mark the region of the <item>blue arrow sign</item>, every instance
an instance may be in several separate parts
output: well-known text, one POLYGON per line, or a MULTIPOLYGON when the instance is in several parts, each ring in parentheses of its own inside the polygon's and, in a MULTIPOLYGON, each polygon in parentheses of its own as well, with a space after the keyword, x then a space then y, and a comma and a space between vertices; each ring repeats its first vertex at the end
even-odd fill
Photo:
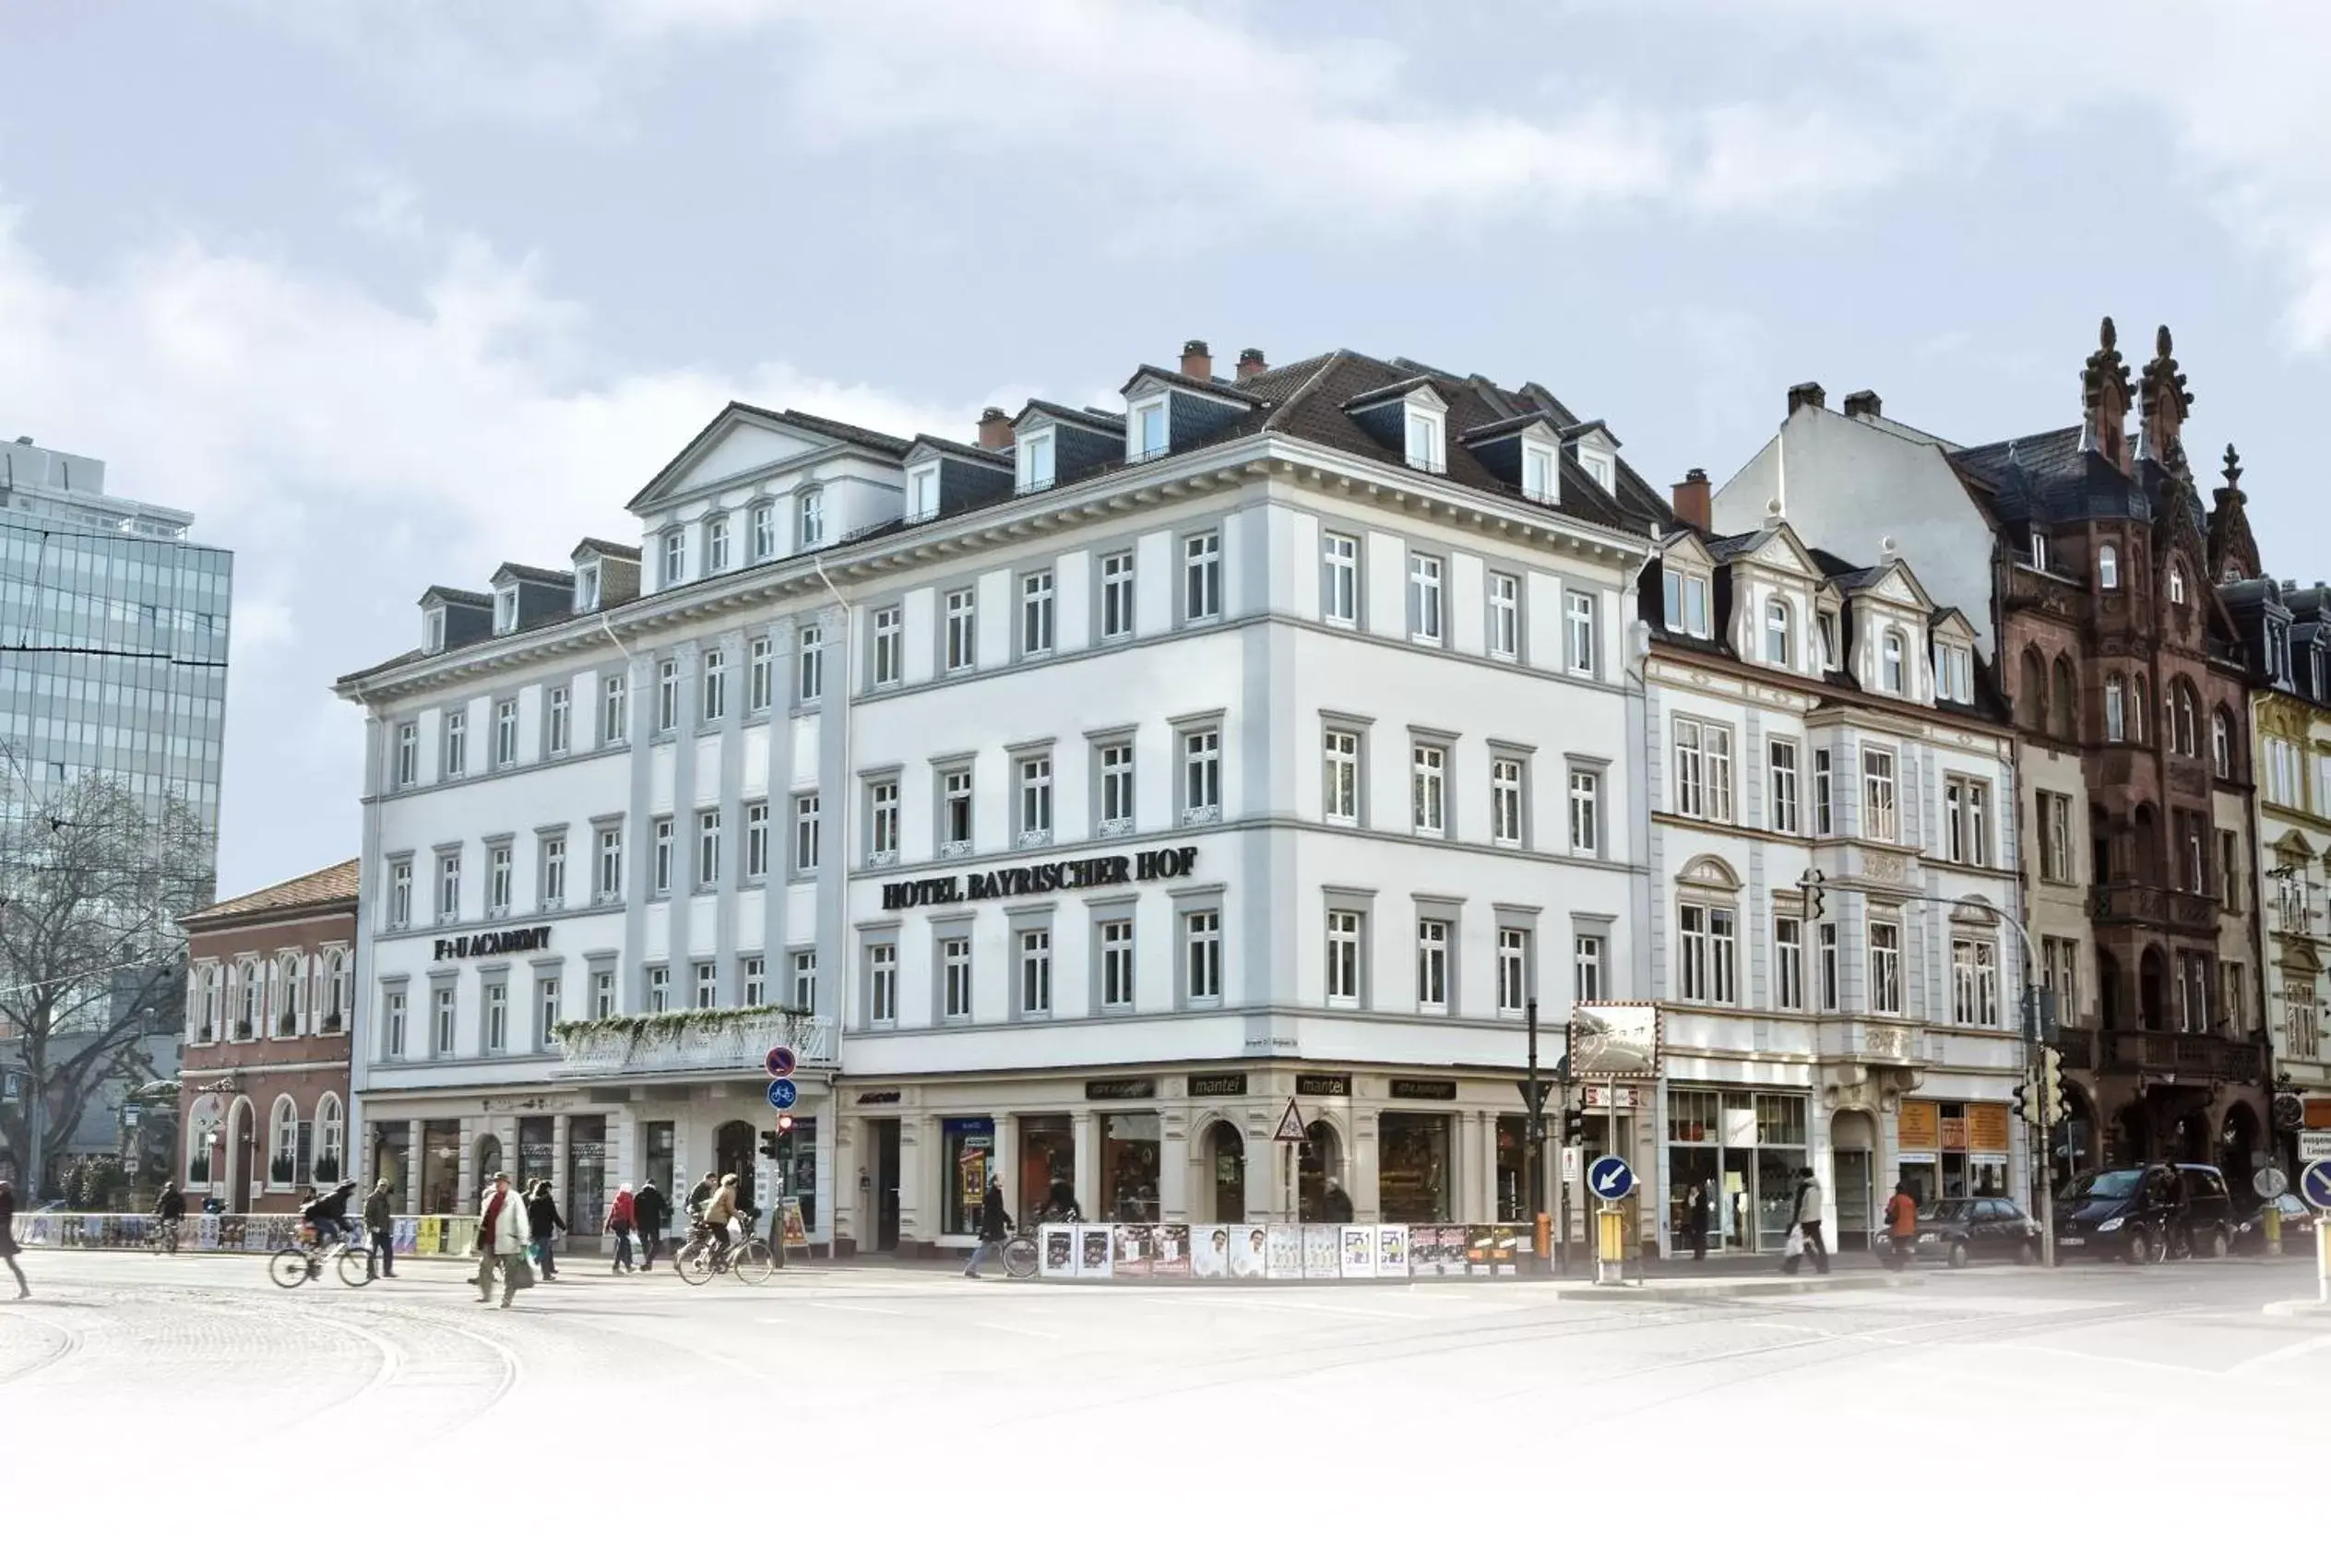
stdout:
POLYGON ((790 1110, 797 1101, 799 1090, 795 1082, 791 1079, 777 1079, 769 1083, 767 1093, 767 1103, 773 1108, 779 1111, 790 1110))
POLYGON ((2302 1170, 2299 1183, 2300 1194, 2309 1205, 2320 1212, 2331 1212, 2331 1159, 2318 1159, 2307 1165, 2302 1170))
POLYGON ((1606 1155, 1596 1159, 1588 1169, 1588 1185, 1598 1197, 1609 1201, 1622 1200, 1635 1189, 1635 1178, 1630 1167, 1623 1158, 1615 1155, 1606 1155))

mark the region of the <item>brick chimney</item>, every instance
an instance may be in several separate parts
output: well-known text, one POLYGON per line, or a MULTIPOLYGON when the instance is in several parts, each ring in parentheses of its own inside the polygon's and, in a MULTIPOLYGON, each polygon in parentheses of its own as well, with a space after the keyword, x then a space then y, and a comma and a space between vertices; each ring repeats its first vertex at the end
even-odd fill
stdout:
POLYGON ((1845 414, 1849 418, 1871 419, 1881 417, 1882 406, 1880 397, 1873 390, 1864 389, 1847 394, 1843 406, 1845 414))
POLYGON ((1801 407, 1807 406, 1819 410, 1826 408, 1826 393, 1820 385, 1814 382, 1804 382, 1790 386, 1788 391, 1788 413, 1792 416, 1801 407))
POLYGON ((1236 375, 1238 381, 1243 382, 1264 374, 1269 368, 1263 351, 1258 348, 1248 348, 1241 351, 1237 363, 1236 375))
POLYGON ((1183 345, 1180 364, 1181 373, 1187 377, 1200 381, 1210 380, 1212 375, 1210 351, 1206 341, 1201 339, 1190 339, 1183 345))
POLYGON ((1712 502, 1710 482, 1705 469, 1695 467, 1689 470, 1684 480, 1672 485, 1672 507, 1679 523, 1703 536, 1709 534, 1712 527, 1712 502))
POLYGON ((1001 407, 990 406, 982 410, 978 428, 978 443, 983 449, 1001 450, 1012 446, 1014 439, 1010 418, 1001 407))

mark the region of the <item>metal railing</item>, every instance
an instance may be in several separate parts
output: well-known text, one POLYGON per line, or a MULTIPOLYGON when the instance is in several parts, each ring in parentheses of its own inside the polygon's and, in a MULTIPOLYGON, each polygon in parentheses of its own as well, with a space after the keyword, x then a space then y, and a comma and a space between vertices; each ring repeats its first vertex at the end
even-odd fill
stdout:
POLYGON ((779 1008, 768 1009, 699 1020, 684 1016, 666 1021, 651 1016, 632 1016, 579 1024, 564 1031, 558 1042, 562 1059, 554 1073, 566 1077, 647 1074, 722 1072, 758 1069, 772 1047, 791 1046, 802 1066, 832 1066, 835 1058, 829 1020, 779 1008))

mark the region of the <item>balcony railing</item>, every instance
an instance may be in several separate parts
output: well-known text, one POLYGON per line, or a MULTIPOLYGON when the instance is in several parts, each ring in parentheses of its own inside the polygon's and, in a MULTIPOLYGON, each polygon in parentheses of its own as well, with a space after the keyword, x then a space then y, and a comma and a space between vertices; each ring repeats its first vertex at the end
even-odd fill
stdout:
POLYGON ((2263 1049, 2254 1041, 2231 1041, 2206 1035, 2161 1031, 2116 1031, 2103 1035, 2099 1070, 2107 1074, 2176 1074, 2233 1081, 2255 1081, 2262 1075, 2263 1049))
POLYGON ((565 1024, 557 1032, 562 1061, 554 1072, 565 1077, 760 1071, 771 1048, 790 1045, 803 1067, 832 1067, 836 1054, 829 1020, 773 1006, 702 1013, 632 1015, 565 1024))
POLYGON ((2104 921, 2182 927, 2197 930, 2214 930, 2218 922, 2218 904, 2209 897, 2186 891, 2129 884, 2112 884, 2093 888, 2091 905, 2094 919, 2104 921))

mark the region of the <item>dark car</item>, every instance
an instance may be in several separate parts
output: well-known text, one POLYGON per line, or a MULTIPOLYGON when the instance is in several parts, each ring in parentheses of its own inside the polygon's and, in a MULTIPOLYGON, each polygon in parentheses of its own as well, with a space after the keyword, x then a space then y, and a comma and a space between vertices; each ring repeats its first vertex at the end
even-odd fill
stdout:
POLYGON ((2039 1259, 2042 1229, 2014 1201, 1994 1197, 1937 1199, 1918 1212, 1918 1256, 1941 1258, 1954 1268, 1980 1260, 2032 1264, 2039 1259))
POLYGON ((2195 1164, 2160 1165, 2089 1172, 2070 1182, 2056 1201, 2056 1242, 2063 1258, 2098 1254, 2141 1264, 2190 1248, 2195 1255, 2225 1256, 2232 1246, 2237 1222, 2231 1196, 2222 1173, 2216 1167, 2195 1164))
POLYGON ((2238 1224, 2233 1245, 2237 1252, 2264 1254, 2267 1245, 2266 1213, 2268 1208, 2277 1211, 2280 1217, 2280 1241, 2284 1256, 2302 1256, 2312 1254, 2316 1245, 2317 1216, 2297 1194, 2286 1192, 2238 1224))

